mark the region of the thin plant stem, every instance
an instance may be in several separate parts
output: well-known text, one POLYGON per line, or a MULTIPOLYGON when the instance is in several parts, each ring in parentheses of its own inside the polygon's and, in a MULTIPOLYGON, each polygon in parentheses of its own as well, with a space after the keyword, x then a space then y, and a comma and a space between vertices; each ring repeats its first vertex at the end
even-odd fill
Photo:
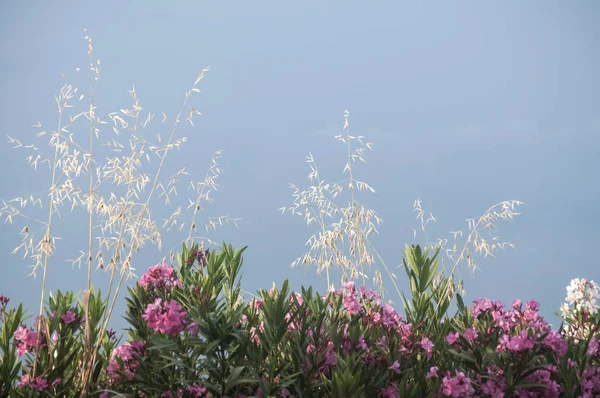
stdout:
MULTIPOLYGON (((41 326, 43 313, 47 275, 48 260, 50 255, 52 244, 51 231, 51 227, 54 210, 54 194, 56 178, 56 172, 59 153, 59 149, 60 137, 62 126, 63 107, 61 102, 63 98, 62 93, 57 100, 59 111, 57 134, 53 164, 52 169, 51 186, 49 195, 50 199, 49 207, 48 220, 44 239, 42 243, 46 247, 43 247, 44 253, 43 273, 38 324, 38 330, 41 330, 41 326)), ((32 378, 35 380, 37 368, 37 357, 38 357, 40 338, 36 342, 36 350, 34 358, 34 364, 32 378)))
MULTIPOLYGON (((180 118, 189 100, 192 90, 186 92, 184 102, 174 122, 170 132, 165 151, 161 158, 153 183, 152 187, 148 195, 146 202, 140 211, 136 229, 133 235, 129 249, 129 253, 125 259, 121 272, 121 276, 118 283, 106 317, 101 328, 100 336, 103 336, 108 326, 108 323, 112 315, 117 298, 125 276, 125 272, 131 265, 131 258, 133 251, 135 240, 141 226, 142 221, 158 183, 159 177, 171 144, 176 128, 180 121, 180 118)), ((100 341, 97 341, 93 352, 91 364, 94 364, 100 345, 100 341)), ((90 375, 89 371, 84 380, 84 385, 87 386, 90 375)), ((194 84, 194 88, 204 75, 204 70, 194 84)), ((90 364, 90 369, 93 367, 90 364)), ((82 397, 84 396, 82 392, 82 397)))

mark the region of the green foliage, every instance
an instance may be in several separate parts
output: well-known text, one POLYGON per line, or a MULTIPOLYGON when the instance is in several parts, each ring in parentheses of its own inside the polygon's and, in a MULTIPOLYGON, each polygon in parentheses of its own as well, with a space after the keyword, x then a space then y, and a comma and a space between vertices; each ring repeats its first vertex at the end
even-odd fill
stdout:
POLYGON ((16 352, 16 345, 13 344, 13 335, 23 320, 25 313, 21 305, 16 309, 12 309, 8 312, 0 313, 1 328, 0 333, 0 397, 6 397, 10 396, 20 369, 20 366, 16 352))
MULTIPOLYGON (((27 346, 21 359, 17 356, 15 331, 24 323, 22 306, 2 313, 0 381, 4 396, 76 396, 82 393, 80 365, 84 359, 85 332, 101 343, 92 378, 91 391, 113 393, 122 396, 206 396, 231 397, 252 396, 275 397, 419 397, 444 395, 487 396, 485 392, 497 388, 508 396, 530 392, 544 397, 561 390, 565 396, 581 396, 598 370, 598 317, 588 317, 591 334, 583 341, 566 340, 550 328, 537 313, 538 304, 532 301, 523 306, 518 300, 508 310, 499 302, 479 301, 468 309, 450 278, 444 276, 439 268, 439 251, 422 250, 419 246, 405 246, 403 265, 410 284, 410 295, 402 295, 405 317, 400 316, 391 305, 383 304, 378 294, 365 288, 356 289, 353 283, 345 283, 342 289, 322 296, 309 287, 293 293, 287 280, 247 301, 243 296, 241 286, 242 255, 246 248, 236 249, 224 243, 219 251, 208 252, 194 244, 183 247, 178 268, 162 265, 152 267, 135 286, 130 287, 125 318, 128 322, 127 341, 118 347, 113 332, 100 336, 101 324, 106 308, 100 292, 91 291, 77 301, 73 292, 50 294, 41 323, 39 348, 27 346), (451 316, 447 311, 455 297, 457 312, 451 316), (84 318, 87 305, 90 319, 87 333, 84 318), (36 375, 24 383, 22 378, 30 376, 35 363, 36 375), (448 384, 463 389, 458 392, 449 390, 448 384), (48 384, 37 391, 42 381, 48 384)), ((21 328, 19 336, 30 329, 21 328)))

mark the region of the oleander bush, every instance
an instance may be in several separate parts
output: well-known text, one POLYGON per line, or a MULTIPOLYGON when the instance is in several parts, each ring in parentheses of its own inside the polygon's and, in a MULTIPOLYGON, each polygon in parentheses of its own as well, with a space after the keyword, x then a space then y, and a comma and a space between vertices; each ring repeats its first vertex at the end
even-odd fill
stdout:
MULTIPOLYGON (((438 251, 424 250, 417 246, 407 246, 403 257, 406 276, 410 281, 410 294, 403 300, 404 317, 391 305, 384 303, 378 293, 348 281, 339 289, 320 294, 311 288, 291 293, 287 281, 277 288, 262 290, 249 301, 241 295, 242 250, 224 244, 219 251, 206 251, 195 244, 183 247, 177 266, 162 264, 152 266, 128 292, 126 318, 129 324, 125 341, 117 342, 113 331, 106 331, 93 373, 91 393, 101 396, 213 397, 419 397, 423 396, 486 397, 515 396, 538 397, 593 397, 600 394, 600 319, 594 299, 598 296, 598 286, 591 281, 573 280, 563 310, 564 325, 556 331, 538 313, 539 303, 514 300, 509 307, 500 302, 479 298, 467 307, 459 294, 448 294, 451 281, 440 272, 438 251), (458 309, 451 315, 448 309, 454 299, 458 309)), ((7 309, 8 299, 2 297, 1 386, 4 396, 72 396, 79 393, 77 378, 83 356, 85 327, 83 302, 76 303, 73 292, 59 293, 50 297, 41 320, 32 323, 43 328, 27 327, 22 308, 7 309)), ((92 319, 98 319, 104 304, 94 292, 89 296, 92 319)))

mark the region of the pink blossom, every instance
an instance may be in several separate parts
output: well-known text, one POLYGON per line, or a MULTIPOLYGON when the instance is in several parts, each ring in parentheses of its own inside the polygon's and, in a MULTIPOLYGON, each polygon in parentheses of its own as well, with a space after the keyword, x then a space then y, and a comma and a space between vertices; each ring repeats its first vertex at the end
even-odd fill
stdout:
POLYGON ((432 366, 429 371, 426 375, 426 379, 435 378, 439 377, 437 373, 439 369, 437 366, 432 366))
POLYGON ((507 348, 512 351, 522 351, 532 349, 534 346, 534 342, 527 334, 527 330, 523 330, 518 336, 512 336, 507 344, 507 348))
POLYGON ((30 375, 28 374, 24 374, 21 378, 19 384, 18 382, 18 387, 26 387, 30 386, 30 375))
POLYGON ((344 283, 343 284, 343 288, 349 292, 350 294, 354 294, 355 290, 355 285, 354 281, 349 281, 344 283))
POLYGON ((354 315, 359 313, 361 306, 354 295, 345 295, 343 298, 343 305, 350 315, 354 315))
POLYGON ((593 356, 597 355, 600 351, 600 342, 593 336, 592 336, 589 342, 588 346, 587 355, 592 356, 593 356))
POLYGON ((46 379, 43 378, 38 376, 31 385, 31 387, 39 392, 41 392, 48 388, 49 385, 46 379))
POLYGON ((478 336, 478 334, 475 328, 469 328, 464 331, 464 336, 468 341, 473 342, 478 336))
POLYGON ((396 387, 392 385, 391 385, 386 388, 381 390, 378 394, 378 398, 399 398, 400 396, 398 391, 396 387))
POLYGON ((159 264, 149 268, 147 272, 142 275, 142 277, 138 283, 141 287, 147 290, 171 290, 174 288, 182 288, 183 286, 180 280, 177 279, 174 273, 174 268, 169 266, 166 264, 159 264))
POLYGON ((400 322, 400 318, 399 316, 393 307, 387 304, 383 306, 382 322, 384 326, 393 327, 397 327, 400 322))
POLYGON ((332 367, 337 365, 337 354, 335 350, 333 342, 330 341, 328 344, 328 348, 325 357, 326 361, 325 362, 325 366, 330 366, 332 367))
POLYGON ((400 369, 400 365, 398 361, 396 360, 388 369, 392 370, 396 373, 399 374, 401 373, 400 369))
MULTIPOLYGON (((558 398, 563 390, 558 383, 552 379, 551 370, 541 369, 536 371, 525 379, 528 383, 538 383, 544 385, 544 387, 539 387, 524 389, 518 389, 519 395, 525 397, 536 397, 541 396, 549 398, 558 398)), ((552 371, 556 371, 554 368, 552 371)))
POLYGON ((132 380, 138 365, 137 357, 143 355, 144 346, 144 342, 133 341, 131 342, 126 342, 113 350, 107 369, 108 379, 109 377, 109 383, 113 384, 120 379, 120 373, 122 370, 127 380, 132 380), (121 369, 116 357, 120 358, 123 363, 123 369, 121 369))
POLYGON ((542 342, 544 346, 549 347, 559 358, 563 357, 566 353, 568 348, 568 342, 563 338, 559 332, 555 330, 551 330, 547 335, 542 342))
POLYGON ((26 337, 28 332, 28 329, 24 326, 20 325, 14 333, 13 335, 15 339, 23 341, 26 337))
POLYGON ((505 393, 506 385, 504 382, 491 379, 486 379, 479 384, 483 393, 489 395, 493 398, 505 398, 505 393))
MULTIPOLYGON (((13 335, 17 342, 17 353, 19 357, 35 349, 36 344, 38 339, 38 333, 32 329, 28 329, 23 326, 19 326, 13 335)), ((41 344, 42 347, 46 344, 41 344)))
POLYGON ((358 343, 359 347, 366 351, 368 348, 367 344, 366 344, 364 336, 360 336, 358 340, 358 343))
POLYGON ((186 329, 191 335, 196 336, 198 335, 199 329, 198 323, 194 321, 189 324, 186 329))
POLYGON ((187 392, 193 397, 205 397, 207 392, 206 388, 199 384, 193 384, 195 385, 187 386, 186 388, 187 392))
POLYGON ((257 310, 260 310, 262 308, 263 300, 261 299, 254 299, 252 303, 253 308, 257 310))
POLYGON ((434 345, 427 337, 423 336, 421 342, 421 347, 426 351, 426 355, 428 359, 431 359, 432 353, 432 352, 434 345))
POLYGON ((381 314, 378 312, 373 312, 371 316, 371 320, 373 324, 378 324, 380 322, 381 318, 381 314))
POLYGON ((446 375, 442 380, 441 392, 446 396, 459 397, 472 397, 474 394, 474 390, 471 385, 471 380, 462 372, 456 372, 456 377, 451 377, 451 375, 448 371, 447 377, 446 375))
POLYGON ((73 312, 69 310, 66 313, 61 316, 62 321, 66 324, 69 324, 75 321, 76 317, 76 314, 73 312))
POLYGON ((520 310, 522 306, 522 301, 520 299, 516 299, 511 302, 511 305, 514 310, 520 311, 520 310))
POLYGON ((382 349, 384 351, 388 351, 387 338, 386 336, 382 336, 379 340, 376 341, 376 345, 382 349))
POLYGON ((304 301, 303 302, 303 298, 301 294, 297 292, 294 293, 297 303, 298 302, 299 305, 302 305, 304 301))
POLYGON ((176 301, 171 299, 168 303, 161 303, 162 299, 158 298, 155 302, 148 305, 142 317, 147 323, 148 327, 152 328, 155 333, 159 332, 173 337, 185 330, 186 322, 187 312, 183 312, 181 306, 176 301))
POLYGON ((453 333, 451 332, 447 335, 446 339, 447 343, 451 345, 454 344, 459 337, 460 336, 458 332, 453 333))

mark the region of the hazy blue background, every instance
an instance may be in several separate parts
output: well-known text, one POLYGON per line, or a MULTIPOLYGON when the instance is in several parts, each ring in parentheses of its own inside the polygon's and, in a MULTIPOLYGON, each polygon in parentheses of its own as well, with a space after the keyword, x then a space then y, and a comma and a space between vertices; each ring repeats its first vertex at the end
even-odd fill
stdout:
MULTIPOLYGON (((212 238, 250 247, 245 258, 244 285, 250 292, 290 277, 295 287, 311 283, 323 291, 326 284, 313 270, 290 269, 288 264, 301 254, 310 232, 300 217, 280 216, 276 209, 292 202, 287 183, 308 184, 304 155, 312 151, 327 180, 340 180, 345 150, 332 136, 340 132, 344 109, 351 110, 351 131, 376 143, 359 175, 377 189, 377 195, 364 199, 385 221, 375 242, 390 266, 400 264, 399 249, 407 242, 423 243, 423 238, 413 239, 412 229, 418 227, 411 205, 418 196, 439 221, 428 230, 431 237, 448 237, 448 231, 466 227, 465 218, 477 216, 495 202, 507 199, 524 200, 523 215, 511 224, 501 223, 501 237, 518 246, 494 259, 480 259, 481 273, 464 272, 468 301, 483 296, 508 302, 515 298, 540 300, 543 314, 557 325, 553 312, 565 297, 565 287, 574 276, 600 279, 597 254, 599 221, 600 117, 599 110, 600 2, 461 2, 224 2, 176 1, 29 2, 7 1, 0 4, 0 110, 1 132, 28 141, 36 132, 27 126, 39 121, 52 127, 57 119, 53 97, 63 83, 59 73, 64 72, 79 86, 85 87, 86 75, 74 69, 86 65, 86 47, 83 28, 87 28, 103 66, 96 100, 101 113, 129 106, 127 91, 134 83, 145 109, 174 116, 185 92, 203 67, 211 64, 211 71, 201 85, 202 93, 194 103, 203 114, 195 130, 183 129, 190 141, 179 156, 168 158, 169 173, 184 166, 199 179, 204 175, 212 151, 224 148, 220 189, 206 215, 227 214, 243 218, 238 229, 222 229, 212 238)), ((25 261, 9 253, 17 243, 22 224, 2 226, 0 292, 34 309, 39 299, 40 280, 29 277, 25 261)), ((86 243, 77 233, 87 221, 81 216, 72 221, 65 213, 57 233, 65 238, 50 269, 49 288, 83 289, 86 270, 74 270, 62 260, 74 256, 86 243)), ((48 180, 45 171, 37 174, 25 167, 24 153, 0 145, 0 165, 3 171, 0 197, 6 199, 40 190, 48 180)), ((135 265, 139 271, 158 262, 162 254, 151 248, 135 265)), ((105 287, 106 275, 94 274, 98 284, 105 287)))

